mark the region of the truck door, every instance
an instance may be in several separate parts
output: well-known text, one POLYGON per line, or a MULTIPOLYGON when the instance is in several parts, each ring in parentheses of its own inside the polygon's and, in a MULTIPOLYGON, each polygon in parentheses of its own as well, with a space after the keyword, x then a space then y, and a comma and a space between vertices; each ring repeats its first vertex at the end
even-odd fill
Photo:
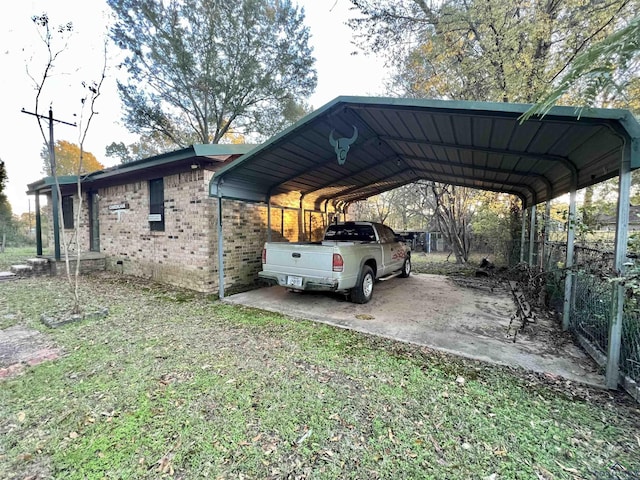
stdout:
POLYGON ((383 252, 384 269, 383 276, 401 268, 404 261, 404 249, 402 244, 396 241, 394 232, 388 227, 383 225, 379 225, 379 232, 380 240, 383 252))

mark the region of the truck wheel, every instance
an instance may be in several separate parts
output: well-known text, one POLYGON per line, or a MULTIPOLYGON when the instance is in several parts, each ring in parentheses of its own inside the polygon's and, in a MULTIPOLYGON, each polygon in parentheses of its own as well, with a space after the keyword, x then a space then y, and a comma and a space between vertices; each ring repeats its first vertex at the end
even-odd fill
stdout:
POLYGON ((411 270, 411 260, 409 256, 407 256, 404 261, 402 268, 401 273, 399 276, 402 278, 406 278, 410 276, 411 270))
POLYGON ((360 274, 357 285, 352 289, 350 298, 353 303, 363 304, 369 302, 372 297, 375 278, 372 268, 365 264, 360 274))

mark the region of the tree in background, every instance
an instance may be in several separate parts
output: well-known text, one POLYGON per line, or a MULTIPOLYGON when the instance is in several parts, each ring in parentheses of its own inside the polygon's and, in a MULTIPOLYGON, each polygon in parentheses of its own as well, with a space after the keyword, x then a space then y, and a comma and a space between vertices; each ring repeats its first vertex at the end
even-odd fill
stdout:
POLYGON ((6 185, 7 175, 4 161, 0 160, 0 252, 4 252, 4 247, 5 249, 7 235, 13 231, 12 211, 11 206, 4 192, 6 185))
MULTIPOLYGON (((83 151, 81 156, 81 150, 78 145, 64 140, 57 140, 54 145, 54 149, 56 161, 56 171, 57 175, 75 175, 79 172, 81 175, 104 169, 104 167, 96 158, 92 153, 83 151), (79 164, 82 157, 82 165, 79 164)), ((49 147, 45 144, 42 149, 40 155, 43 160, 43 174, 51 176, 51 166, 49 160, 49 147)))
POLYGON ((107 0, 117 18, 110 37, 128 54, 122 65, 130 75, 128 83, 119 83, 119 89, 125 112, 125 123, 131 131, 140 134, 157 134, 179 148, 195 143, 219 143, 232 126, 238 134, 270 136, 301 114, 301 100, 313 91, 317 83, 308 28, 303 25, 304 12, 286 0, 247 0, 240 2, 221 0, 107 0))
MULTIPOLYGON (((450 0, 436 2, 425 0, 350 0, 362 16, 350 20, 349 24, 359 35, 359 44, 366 50, 382 55, 396 71, 391 87, 402 95, 420 98, 514 102, 533 102, 550 92, 554 95, 556 85, 564 85, 565 102, 576 104, 583 100, 596 99, 616 107, 628 106, 619 102, 638 88, 638 64, 629 52, 637 49, 639 34, 635 16, 640 5, 639 0, 615 0, 604 2, 585 0, 450 0), (575 64, 580 65, 582 56, 604 59, 603 53, 614 50, 617 60, 601 66, 598 62, 592 64, 591 76, 585 81, 566 83, 563 76, 574 78, 575 64), (616 88, 611 88, 598 97, 593 87, 605 83, 603 79, 615 80, 616 88), (602 48, 591 54, 585 54, 599 41, 608 44, 618 44, 616 48, 602 48), (625 68, 612 69, 611 65, 623 63, 625 68)), ((459 234, 455 231, 441 232, 453 239, 459 234)), ((511 225, 506 223, 498 228, 502 231, 511 231, 511 225)), ((440 221, 441 228, 446 228, 457 223, 440 221)))
POLYGON ((453 0, 438 2, 422 0, 406 0, 402 2, 391 0, 350 0, 363 16, 348 22, 359 34, 360 45, 384 56, 398 70, 394 87, 411 96, 466 100, 517 102, 534 102, 553 87, 558 78, 567 71, 579 54, 599 39, 605 38, 629 18, 633 17, 638 7, 638 0, 622 0, 603 2, 583 0, 453 0))
MULTIPOLYGON (((122 142, 113 142, 106 147, 105 154, 107 157, 119 159, 122 164, 147 158, 177 149, 176 145, 156 131, 151 133, 141 135, 139 141, 126 145, 122 142)), ((244 135, 235 132, 233 128, 229 128, 225 136, 221 139, 220 143, 231 144, 244 144, 246 139, 244 135)))
POLYGON ((640 82, 637 76, 640 64, 640 16, 636 16, 627 25, 575 56, 569 67, 553 89, 540 98, 536 98, 536 104, 523 115, 523 121, 536 114, 543 116, 557 103, 561 103, 568 93, 577 86, 583 91, 584 95, 576 100, 579 107, 592 106, 599 103, 613 103, 619 107, 630 108, 636 112, 640 111, 640 99, 637 95, 640 88, 640 82), (626 95, 630 88, 632 95, 626 95))

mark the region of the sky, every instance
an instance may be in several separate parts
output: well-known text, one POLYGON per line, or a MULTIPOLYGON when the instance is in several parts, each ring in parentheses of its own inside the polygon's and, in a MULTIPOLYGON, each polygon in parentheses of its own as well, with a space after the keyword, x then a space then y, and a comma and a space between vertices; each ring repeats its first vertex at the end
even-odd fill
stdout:
MULTIPOLYGON (((0 22, 0 70, 3 74, 0 90, 0 133, 0 157, 5 163, 8 179, 5 191, 16 215, 34 209, 33 197, 26 196, 27 185, 43 177, 40 153, 44 142, 35 118, 21 110, 33 112, 35 108, 35 83, 30 77, 41 77, 45 59, 46 50, 31 19, 32 15, 48 14, 52 26, 72 21, 73 31, 66 48, 55 61, 55 68, 41 99, 40 109, 45 115, 51 105, 55 118, 71 123, 79 122, 80 100, 83 95, 81 82, 99 79, 103 60, 103 47, 109 19, 109 10, 105 0, 25 0, 12 3, 12 9, 4 9, 0 22)), ((353 32, 343 23, 351 16, 349 0, 296 0, 306 13, 306 22, 310 29, 318 77, 318 85, 314 94, 306 100, 316 109, 341 95, 384 95, 387 74, 381 59, 362 54, 352 55, 358 49, 352 44, 353 32)), ((106 168, 118 162, 105 156, 105 147, 113 141, 131 143, 137 139, 121 123, 121 105, 117 92, 115 66, 119 52, 111 48, 108 55, 108 71, 96 107, 99 113, 92 121, 85 143, 85 150, 93 153, 106 168)), ((79 144, 79 128, 55 123, 54 138, 79 144)))

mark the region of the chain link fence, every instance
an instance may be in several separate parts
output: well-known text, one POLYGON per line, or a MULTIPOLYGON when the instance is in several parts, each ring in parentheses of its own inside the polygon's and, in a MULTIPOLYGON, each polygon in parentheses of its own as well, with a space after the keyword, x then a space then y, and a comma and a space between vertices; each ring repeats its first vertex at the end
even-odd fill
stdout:
MULTIPOLYGON (((608 347, 609 327, 612 311, 612 300, 614 256, 613 244, 606 242, 599 242, 591 245, 583 244, 574 246, 574 276, 571 307, 569 319, 569 327, 572 332, 586 340, 597 352, 596 357, 606 358, 608 347)), ((628 292, 625 298, 625 307, 622 328, 620 372, 640 384, 640 301, 628 292)), ((563 309, 565 281, 566 244, 550 242, 544 246, 544 258, 546 301, 548 307, 558 311, 563 309)))

